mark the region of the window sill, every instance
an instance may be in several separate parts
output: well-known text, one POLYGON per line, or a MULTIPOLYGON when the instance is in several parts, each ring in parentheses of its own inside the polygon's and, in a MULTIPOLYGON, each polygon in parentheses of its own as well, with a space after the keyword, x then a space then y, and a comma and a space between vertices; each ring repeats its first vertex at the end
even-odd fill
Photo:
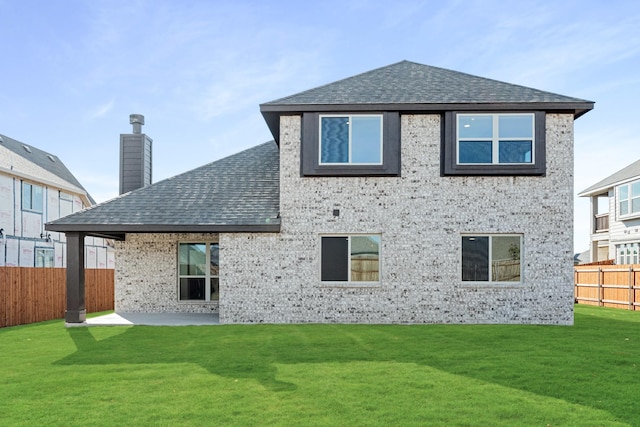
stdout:
POLYGON ((493 288, 498 288, 502 289, 509 288, 516 289, 525 287, 523 282, 497 282, 475 281, 462 281, 458 283, 460 287, 470 287, 493 288))
POLYGON ((624 215, 625 216, 620 215, 618 218, 619 221, 626 221, 631 220, 640 219, 640 213, 636 213, 632 214, 624 215))
POLYGON ((354 282, 321 282, 320 285, 321 288, 347 288, 351 289, 356 288, 382 288, 381 284, 378 282, 364 282, 360 283, 354 282))

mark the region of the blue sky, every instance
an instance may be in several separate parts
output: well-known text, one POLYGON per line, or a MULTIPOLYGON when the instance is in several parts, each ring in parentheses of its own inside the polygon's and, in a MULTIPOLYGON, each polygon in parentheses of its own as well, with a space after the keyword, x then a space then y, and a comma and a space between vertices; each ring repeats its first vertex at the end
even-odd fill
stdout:
MULTIPOLYGON (((575 122, 575 193, 640 158, 640 133, 635 131, 640 95, 640 14, 636 1, 511 1, 507 0, 419 1, 325 1, 55 0, 0 0, 0 133, 58 155, 99 203, 117 195, 119 133, 130 133, 129 113, 145 114, 146 124, 142 130, 154 139, 153 160, 154 182, 272 139, 259 111, 259 104, 405 59, 594 101, 596 108, 575 122)), ((575 251, 588 249, 588 200, 575 199, 575 251)))

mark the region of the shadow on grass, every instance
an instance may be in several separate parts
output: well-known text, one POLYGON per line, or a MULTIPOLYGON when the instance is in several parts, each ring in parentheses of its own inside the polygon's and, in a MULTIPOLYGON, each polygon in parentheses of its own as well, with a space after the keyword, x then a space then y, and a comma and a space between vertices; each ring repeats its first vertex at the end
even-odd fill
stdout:
POLYGON ((68 332, 78 350, 56 364, 68 365, 194 363, 214 374, 230 378, 252 378, 273 391, 294 390, 296 385, 277 381, 277 364, 353 362, 359 361, 415 363, 455 374, 606 411, 613 414, 618 420, 640 426, 640 414, 634 410, 640 391, 640 313, 603 317, 588 310, 586 314, 576 314, 576 325, 571 327, 490 325, 432 325, 418 326, 370 325, 280 325, 172 327, 129 327, 122 333, 100 340, 95 339, 91 328, 69 328, 68 332))

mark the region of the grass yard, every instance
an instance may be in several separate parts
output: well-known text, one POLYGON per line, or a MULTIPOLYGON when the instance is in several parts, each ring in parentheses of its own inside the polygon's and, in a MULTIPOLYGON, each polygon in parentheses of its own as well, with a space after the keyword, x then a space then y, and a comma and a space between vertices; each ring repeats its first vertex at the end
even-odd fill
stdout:
POLYGON ((399 425, 510 426, 640 426, 640 313, 576 305, 575 326, 437 325, 416 326, 374 325, 283 325, 164 327, 116 327, 64 328, 62 320, 0 329, 0 426, 234 425, 347 426, 399 425))

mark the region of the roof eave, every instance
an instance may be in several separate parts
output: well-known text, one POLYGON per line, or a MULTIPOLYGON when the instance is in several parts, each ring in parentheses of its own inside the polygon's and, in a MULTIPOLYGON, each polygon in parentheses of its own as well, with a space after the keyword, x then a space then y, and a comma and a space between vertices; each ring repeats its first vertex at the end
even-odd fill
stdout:
POLYGON ((259 224, 187 224, 183 225, 167 224, 64 224, 48 223, 44 225, 46 230, 66 233, 71 232, 76 232, 94 236, 112 238, 118 240, 123 240, 126 233, 240 233, 276 233, 280 232, 280 222, 276 220, 269 223, 259 224))

